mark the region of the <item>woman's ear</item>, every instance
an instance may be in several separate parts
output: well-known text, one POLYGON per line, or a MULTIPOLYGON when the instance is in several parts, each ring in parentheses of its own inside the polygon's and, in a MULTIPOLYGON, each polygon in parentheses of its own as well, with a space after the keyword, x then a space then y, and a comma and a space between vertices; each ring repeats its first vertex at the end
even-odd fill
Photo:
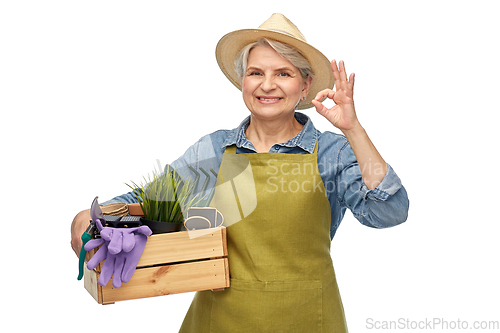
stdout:
POLYGON ((304 96, 307 96, 311 87, 313 79, 313 77, 309 76, 308 78, 304 80, 304 86, 303 88, 304 96))

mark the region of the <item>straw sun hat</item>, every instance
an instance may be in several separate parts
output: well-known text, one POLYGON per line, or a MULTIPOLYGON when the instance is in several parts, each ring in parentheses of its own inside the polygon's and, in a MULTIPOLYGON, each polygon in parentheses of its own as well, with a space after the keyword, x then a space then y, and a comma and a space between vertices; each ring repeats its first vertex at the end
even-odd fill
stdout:
POLYGON ((305 101, 301 101, 298 105, 297 109, 305 109, 313 107, 312 101, 318 92, 327 88, 332 89, 334 85, 334 79, 329 60, 318 50, 306 42, 305 38, 296 26, 282 14, 274 14, 257 29, 244 29, 231 32, 222 37, 218 43, 216 49, 216 59, 222 71, 226 76, 238 89, 242 89, 240 79, 236 71, 235 60, 241 49, 247 45, 257 41, 260 37, 278 41, 284 43, 297 49, 310 63, 315 76, 312 83, 309 94, 305 101))

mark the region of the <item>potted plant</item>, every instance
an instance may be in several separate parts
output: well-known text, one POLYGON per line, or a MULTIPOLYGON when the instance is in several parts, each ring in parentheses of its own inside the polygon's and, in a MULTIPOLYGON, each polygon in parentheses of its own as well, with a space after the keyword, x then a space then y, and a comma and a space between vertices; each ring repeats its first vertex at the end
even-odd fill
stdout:
POLYGON ((144 215, 141 219, 141 223, 150 227, 154 234, 178 231, 182 229, 184 218, 183 212, 195 204, 198 196, 194 194, 194 185, 189 179, 183 180, 173 167, 167 165, 163 173, 154 172, 152 177, 144 178, 145 183, 138 186, 132 182, 133 186, 126 184, 132 189, 138 200, 144 215))

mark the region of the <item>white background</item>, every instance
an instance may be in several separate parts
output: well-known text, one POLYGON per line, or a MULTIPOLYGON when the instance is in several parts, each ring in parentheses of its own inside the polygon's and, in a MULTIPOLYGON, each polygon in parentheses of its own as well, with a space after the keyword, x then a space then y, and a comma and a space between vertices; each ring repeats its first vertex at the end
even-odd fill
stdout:
MULTIPOLYGON (((408 222, 393 229, 377 230, 362 226, 348 212, 333 241, 332 253, 350 332, 389 331, 369 329, 368 321, 396 321, 401 318, 416 322, 439 318, 449 322, 500 321, 498 185, 498 94, 500 73, 498 39, 499 28, 497 1, 246 1, 4 1, 0 6, 0 78, 2 207, 3 211, 1 278, 3 310, 0 315, 3 326, 26 332, 48 327, 52 332, 131 332, 138 330, 177 332, 191 300, 193 293, 122 302, 106 306, 98 305, 77 280, 77 258, 70 248, 70 223, 77 212, 88 208, 96 194, 103 201, 129 190, 125 183, 139 181, 154 168, 158 158, 163 164, 173 161, 201 136, 221 128, 232 129, 248 114, 239 92, 220 72, 213 52, 218 39, 231 30, 257 27, 274 12, 282 12, 298 26, 309 41, 331 59, 345 60, 348 72, 356 72, 355 99, 359 119, 385 159, 394 167, 409 192, 410 210, 408 222)), ((306 112, 320 130, 339 132, 311 109, 306 112)))

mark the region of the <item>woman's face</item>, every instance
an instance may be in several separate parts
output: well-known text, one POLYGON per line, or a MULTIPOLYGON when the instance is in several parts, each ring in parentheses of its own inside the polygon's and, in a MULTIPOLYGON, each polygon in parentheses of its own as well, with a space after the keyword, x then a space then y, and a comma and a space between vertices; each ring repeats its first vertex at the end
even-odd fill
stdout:
POLYGON ((247 67, 242 84, 242 90, 244 102, 252 114, 257 117, 269 120, 292 114, 295 110, 297 104, 301 98, 307 96, 312 79, 304 81, 299 70, 288 61, 281 57, 272 47, 257 46, 250 51, 247 63, 247 67))

